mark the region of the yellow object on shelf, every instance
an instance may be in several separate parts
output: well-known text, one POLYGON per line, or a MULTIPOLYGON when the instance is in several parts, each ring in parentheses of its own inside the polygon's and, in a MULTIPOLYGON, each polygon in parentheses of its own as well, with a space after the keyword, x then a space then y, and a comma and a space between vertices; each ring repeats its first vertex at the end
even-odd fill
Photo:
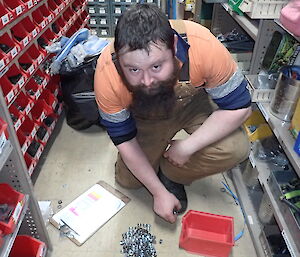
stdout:
POLYGON ((295 138, 297 138, 298 134, 300 130, 300 99, 299 97, 295 111, 293 115, 293 117, 291 121, 291 131, 295 138))
POLYGON ((259 110, 256 110, 252 112, 251 116, 247 119, 243 125, 244 129, 246 132, 248 136, 250 141, 253 142, 257 140, 261 140, 262 139, 270 136, 273 134, 271 129, 260 112, 259 110), (251 125, 252 126, 256 129, 252 132, 250 129, 251 125))

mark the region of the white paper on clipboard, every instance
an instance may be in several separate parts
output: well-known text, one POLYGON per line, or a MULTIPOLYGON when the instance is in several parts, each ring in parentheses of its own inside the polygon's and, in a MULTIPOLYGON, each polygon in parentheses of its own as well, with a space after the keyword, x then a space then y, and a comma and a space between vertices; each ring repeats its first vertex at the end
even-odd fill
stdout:
POLYGON ((71 229, 73 238, 69 238, 78 245, 81 245, 103 225, 110 219, 128 203, 130 199, 103 182, 99 182, 78 197, 68 205, 52 217, 50 221, 53 225, 59 229, 64 225, 66 225, 71 229))

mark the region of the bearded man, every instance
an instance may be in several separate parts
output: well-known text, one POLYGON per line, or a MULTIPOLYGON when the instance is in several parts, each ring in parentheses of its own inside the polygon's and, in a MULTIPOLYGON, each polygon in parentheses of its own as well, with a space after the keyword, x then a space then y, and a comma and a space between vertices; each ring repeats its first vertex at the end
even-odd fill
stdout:
POLYGON ((121 16, 116 27, 114 43, 105 48, 98 60, 95 75, 95 93, 101 116, 101 121, 119 152, 115 168, 115 179, 123 187, 135 189, 145 186, 153 197, 153 211, 167 221, 174 223, 178 214, 183 213, 187 208, 187 198, 184 186, 204 177, 228 170, 247 158, 249 151, 249 143, 247 137, 239 127, 251 114, 251 99, 247 87, 247 82, 226 48, 205 27, 191 21, 181 20, 168 20, 157 6, 146 4, 136 4, 121 16), (190 135, 184 139, 172 140, 176 133, 183 129, 190 135))

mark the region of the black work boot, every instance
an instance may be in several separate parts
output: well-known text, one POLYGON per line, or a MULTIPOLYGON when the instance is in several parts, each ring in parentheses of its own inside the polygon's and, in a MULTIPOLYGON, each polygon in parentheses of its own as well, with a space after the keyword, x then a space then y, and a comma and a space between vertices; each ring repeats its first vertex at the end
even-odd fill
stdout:
POLYGON ((181 209, 179 210, 175 210, 176 214, 182 214, 186 211, 187 207, 187 197, 184 185, 174 182, 170 180, 163 174, 161 170, 160 169, 157 175, 160 180, 165 187, 170 193, 174 194, 176 198, 180 201, 181 207, 181 209))

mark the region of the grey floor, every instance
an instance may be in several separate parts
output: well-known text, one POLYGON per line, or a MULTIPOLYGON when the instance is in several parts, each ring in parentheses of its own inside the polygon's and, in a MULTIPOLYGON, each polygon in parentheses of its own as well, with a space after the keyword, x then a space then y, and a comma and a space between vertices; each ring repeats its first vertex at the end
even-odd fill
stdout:
MULTIPOLYGON (((152 225, 151 233, 163 240, 162 244, 155 245, 159 257, 178 257, 195 256, 178 247, 179 237, 181 230, 181 215, 175 224, 169 224, 155 215, 152 210, 152 198, 145 189, 135 190, 127 190, 120 187, 114 180, 114 164, 116 159, 117 151, 105 132, 96 126, 82 132, 75 131, 64 122, 58 132, 54 142, 47 155, 35 184, 35 194, 39 200, 50 200, 54 213, 58 212, 58 202, 62 201, 61 207, 64 207, 98 181, 102 180, 131 198, 130 202, 117 214, 80 247, 67 238, 61 236, 58 230, 50 224, 46 225, 53 245, 52 257, 122 257, 120 242, 122 233, 126 232, 130 226, 134 226, 138 223, 147 223, 152 225)), ((196 182, 186 188, 189 202, 188 209, 196 210, 234 217, 234 224, 235 234, 241 231, 244 222, 241 211, 230 196, 222 191, 222 175, 218 174, 196 182)), ((246 227, 244 236, 238 240, 232 250, 231 257, 257 257, 249 233, 246 227)))

